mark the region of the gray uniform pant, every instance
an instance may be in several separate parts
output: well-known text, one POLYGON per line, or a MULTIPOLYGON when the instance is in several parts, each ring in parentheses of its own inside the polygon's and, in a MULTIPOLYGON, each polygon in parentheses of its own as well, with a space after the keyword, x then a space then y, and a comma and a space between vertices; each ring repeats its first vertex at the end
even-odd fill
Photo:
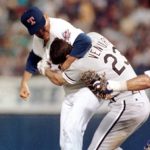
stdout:
POLYGON ((139 92, 136 94, 130 94, 125 96, 121 98, 116 99, 116 102, 114 102, 110 103, 110 110, 101 122, 95 133, 91 143, 88 149, 89 150, 113 150, 120 146, 122 143, 146 121, 149 115, 150 109, 150 105, 149 100, 144 92, 139 92))

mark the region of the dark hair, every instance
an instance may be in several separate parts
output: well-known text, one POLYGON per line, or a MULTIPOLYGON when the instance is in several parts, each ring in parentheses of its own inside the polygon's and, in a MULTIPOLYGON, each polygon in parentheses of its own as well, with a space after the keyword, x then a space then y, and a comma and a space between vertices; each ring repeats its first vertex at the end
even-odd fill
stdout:
POLYGON ((50 50, 50 54, 49 52, 51 60, 53 64, 61 64, 65 62, 66 58, 67 55, 70 54, 71 50, 72 50, 72 46, 70 44, 63 40, 58 38, 55 38, 51 45, 50 50))

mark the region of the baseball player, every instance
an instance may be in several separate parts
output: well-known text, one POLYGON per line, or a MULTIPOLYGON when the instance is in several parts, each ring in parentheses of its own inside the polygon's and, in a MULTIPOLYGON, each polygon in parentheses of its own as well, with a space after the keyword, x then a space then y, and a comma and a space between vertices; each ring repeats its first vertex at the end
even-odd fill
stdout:
POLYGON ((48 15, 44 14, 41 10, 36 7, 31 7, 24 12, 21 17, 21 21, 22 23, 27 29, 30 34, 30 35, 34 35, 33 38, 33 47, 28 57, 24 74, 21 82, 20 95, 21 98, 26 99, 29 97, 30 93, 28 85, 28 81, 30 80, 31 76, 37 72, 37 63, 42 59, 48 59, 49 48, 53 40, 57 37, 64 40, 70 44, 71 44, 73 48, 64 64, 61 69, 63 69, 67 68, 71 62, 72 62, 77 58, 78 58, 82 57, 91 46, 91 39, 81 30, 73 26, 68 22, 62 19, 48 17, 48 15))
MULTIPOLYGON (((60 128, 60 146, 62 150, 81 150, 82 148, 83 140, 83 136, 87 125, 89 121, 98 108, 100 107, 103 102, 104 101, 99 101, 93 93, 87 88, 82 84, 76 85, 78 84, 74 85, 66 84, 65 85, 65 80, 61 75, 61 71, 59 70, 51 70, 49 67, 49 63, 48 65, 46 60, 46 62, 42 60, 38 64, 38 68, 41 74, 48 76, 48 77, 54 84, 59 85, 59 86, 64 84, 66 95, 62 105, 61 111, 60 128), (48 69, 46 72, 46 68, 48 69)), ((69 49, 70 51, 71 47, 66 42, 66 47, 61 45, 61 43, 56 43, 56 49, 58 49, 62 46, 64 53, 66 53, 65 50, 69 49)), ((62 56, 58 58, 60 62, 61 61, 64 62, 64 57, 62 56)), ((52 48, 55 44, 55 43, 54 41, 51 46, 52 48)), ((59 52, 59 50, 58 53, 52 52, 56 56, 59 52)), ((56 61, 55 64, 57 64, 56 61)))
MULTIPOLYGON (((113 150, 120 146, 124 141, 144 123, 147 119, 149 115, 149 108, 150 106, 149 101, 144 91, 133 92, 129 91, 124 91, 122 92, 114 92, 113 95, 114 96, 112 100, 110 100, 109 107, 110 105, 110 110, 104 118, 97 129, 88 150, 113 150)), ((132 78, 136 77, 134 70, 124 57, 120 53, 106 38, 99 34, 95 33, 91 33, 88 35, 92 40, 92 46, 90 50, 86 54, 84 57, 72 63, 70 67, 62 73, 57 73, 46 67, 45 66, 44 72, 46 76, 48 76, 51 81, 54 81, 54 83, 65 84, 64 86, 67 90, 68 83, 72 84, 73 90, 78 86, 82 86, 83 84, 80 79, 82 73, 88 70, 95 70, 98 74, 102 74, 105 72, 107 80, 113 80, 117 81, 122 80, 128 80, 132 78)), ((71 128, 71 124, 70 123, 73 118, 69 119, 69 114, 68 117, 65 121, 65 126, 63 130, 67 136, 71 135, 65 129, 69 125, 69 132, 73 132, 75 128, 71 128)), ((54 57, 51 55, 56 54, 56 48, 54 50, 50 49, 52 62, 59 62, 59 57, 54 57), (57 60, 52 60, 55 58, 57 60)), ((66 109, 69 103, 66 99, 66 102, 62 105, 66 105, 66 109)), ((86 103, 88 106, 92 105, 92 100, 91 103, 86 103)), ((82 104, 82 98, 79 103, 82 104)), ((57 46, 57 51, 61 46, 58 48, 57 46)), ((70 137, 67 137, 69 141, 70 137)), ((75 111, 78 112, 77 108, 75 111)))

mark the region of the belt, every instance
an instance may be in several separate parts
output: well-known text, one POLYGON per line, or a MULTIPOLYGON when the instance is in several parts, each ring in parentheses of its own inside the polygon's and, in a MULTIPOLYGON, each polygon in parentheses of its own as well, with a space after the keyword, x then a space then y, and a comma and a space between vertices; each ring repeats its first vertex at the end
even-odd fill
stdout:
POLYGON ((119 99, 121 99, 125 97, 131 96, 135 94, 140 94, 140 91, 128 91, 126 92, 120 93, 116 95, 111 98, 111 102, 115 102, 119 99))

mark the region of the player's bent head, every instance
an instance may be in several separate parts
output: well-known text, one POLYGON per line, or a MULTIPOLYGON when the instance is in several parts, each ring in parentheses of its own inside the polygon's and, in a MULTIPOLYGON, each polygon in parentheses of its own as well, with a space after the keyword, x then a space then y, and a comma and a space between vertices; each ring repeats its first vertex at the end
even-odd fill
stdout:
POLYGON ((36 33, 37 31, 45 26, 46 21, 43 13, 39 8, 35 7, 32 7, 28 9, 22 14, 21 19, 22 24, 27 28, 29 33, 32 35, 36 33))
POLYGON ((65 41, 61 39, 57 38, 55 38, 51 45, 50 49, 50 53, 49 53, 51 60, 53 64, 61 64, 65 62, 66 58, 67 55, 70 54, 71 50, 72 50, 72 46, 65 41))

